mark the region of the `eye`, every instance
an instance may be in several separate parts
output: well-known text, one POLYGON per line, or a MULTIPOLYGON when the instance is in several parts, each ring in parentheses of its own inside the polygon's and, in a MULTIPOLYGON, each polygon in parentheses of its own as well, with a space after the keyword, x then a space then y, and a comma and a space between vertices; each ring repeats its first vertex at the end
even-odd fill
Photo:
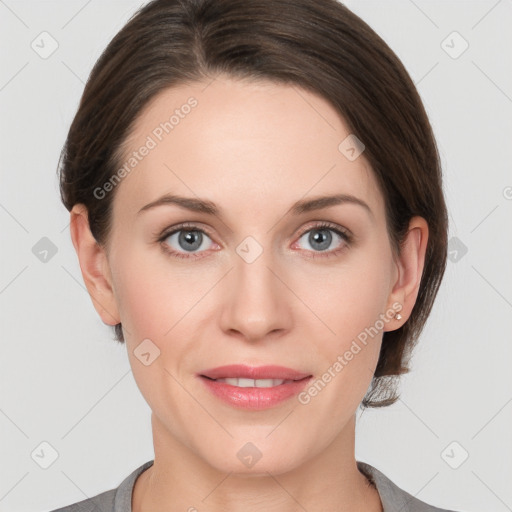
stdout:
MULTIPOLYGON (((182 224, 175 227, 158 238, 164 250, 172 256, 179 258, 199 258, 203 252, 213 245, 217 246, 206 232, 194 224, 182 224)), ((352 243, 352 237, 349 232, 337 225, 324 222, 305 231, 294 245, 303 248, 300 243, 303 238, 313 249, 306 252, 311 252, 311 257, 325 257, 334 256, 347 248, 352 243), (334 248, 330 247, 334 244, 334 248)))
POLYGON ((163 235, 159 240, 162 244, 165 250, 175 257, 182 258, 199 257, 194 255, 198 252, 204 252, 213 241, 203 230, 193 225, 189 226, 185 225, 181 225, 163 235))
MULTIPOLYGON (((303 233, 298 242, 297 243, 302 249, 300 242, 303 240, 312 247, 313 252, 317 252, 326 253, 325 256, 330 256, 335 255, 346 248, 351 243, 351 236, 346 232, 337 226, 326 223, 317 225, 303 233)), ((318 255, 312 254, 312 257, 317 257, 318 255)))

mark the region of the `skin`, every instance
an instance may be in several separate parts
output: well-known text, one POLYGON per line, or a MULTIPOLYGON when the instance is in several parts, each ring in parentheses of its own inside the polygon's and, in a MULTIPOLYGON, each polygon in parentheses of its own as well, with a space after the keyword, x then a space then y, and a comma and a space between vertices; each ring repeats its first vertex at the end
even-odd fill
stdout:
POLYGON ((151 408, 155 463, 136 480, 133 496, 133 512, 178 510, 219 511, 381 511, 380 496, 357 469, 355 455, 355 413, 371 382, 378 358, 383 332, 399 328, 408 319, 418 294, 428 235, 428 225, 422 217, 412 218, 400 258, 393 258, 384 215, 384 199, 364 155, 351 162, 337 148, 351 131, 326 99, 296 87, 268 82, 242 81, 219 75, 213 81, 179 86, 160 93, 140 115, 126 145, 126 156, 140 147, 156 127, 193 95, 199 104, 116 186, 113 210, 113 228, 106 247, 100 247, 90 233, 84 205, 75 205, 71 213, 71 234, 87 288, 100 317, 107 325, 123 324, 130 364, 138 387, 151 408), (300 404, 296 396, 263 412, 238 410, 214 397, 196 376, 202 370, 235 362, 251 365, 279 364, 319 377, 350 347, 353 340, 396 303, 402 304, 401 320, 392 318, 308 404, 300 404), (221 208, 219 216, 191 211, 169 204, 138 213, 141 208, 166 193, 209 199, 221 208), (182 222, 192 222, 206 231, 201 247, 189 253, 175 235, 166 239, 168 247, 190 258, 172 257, 157 237, 182 222), (336 193, 351 194, 369 204, 372 214, 357 204, 345 203, 293 216, 288 210, 296 201, 336 193), (352 244, 334 234, 326 251, 307 238, 321 221, 331 222, 353 234, 352 244), (250 264, 235 251, 248 235, 261 245, 262 254, 250 264), (133 352, 147 338, 160 350, 160 355, 146 367, 133 352), (249 441, 261 451, 261 460, 248 469, 236 454, 249 441))

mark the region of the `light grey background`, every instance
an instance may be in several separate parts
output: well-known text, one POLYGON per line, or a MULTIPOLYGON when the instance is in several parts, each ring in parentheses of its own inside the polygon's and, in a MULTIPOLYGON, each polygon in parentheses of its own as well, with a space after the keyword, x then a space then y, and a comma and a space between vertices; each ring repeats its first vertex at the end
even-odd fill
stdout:
MULTIPOLYGON (((0 288, 1 327, 0 384, 0 512, 42 512, 84 499, 116 486, 138 465, 153 458, 149 409, 133 380, 125 348, 113 342, 110 329, 101 323, 86 292, 69 233, 69 215, 60 202, 55 171, 59 155, 90 69, 110 40, 141 3, 134 1, 26 1, 0 0, 0 135, 1 153, 0 226, 2 237, 0 288), (51 240, 58 252, 43 263, 32 250, 43 236, 51 240), (53 54, 43 59, 39 53, 51 50, 52 40, 42 32, 46 30, 59 45, 53 54), (59 456, 46 470, 40 464, 50 464, 52 449, 41 442, 49 443, 59 456)), ((412 373, 402 378, 400 402, 389 408, 358 413, 356 457, 380 469, 402 488, 426 502, 452 510, 498 512, 512 511, 512 182, 512 1, 354 0, 346 3, 383 37, 403 61, 419 89, 433 125, 441 153, 450 219, 450 259, 436 305, 413 359, 412 373), (458 56, 466 40, 469 48, 458 56)))

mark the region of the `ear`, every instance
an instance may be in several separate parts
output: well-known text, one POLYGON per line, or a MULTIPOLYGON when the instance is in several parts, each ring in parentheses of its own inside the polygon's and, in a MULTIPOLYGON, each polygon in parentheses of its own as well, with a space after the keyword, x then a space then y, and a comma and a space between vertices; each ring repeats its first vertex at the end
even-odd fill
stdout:
POLYGON ((104 323, 108 325, 115 325, 121 322, 113 289, 109 264, 105 250, 97 243, 90 230, 87 208, 82 204, 75 204, 70 213, 70 227, 72 242, 77 253, 82 274, 84 281, 95 308, 104 323))
POLYGON ((388 308, 393 309, 391 305, 398 303, 403 306, 400 310, 401 320, 395 319, 388 324, 390 328, 384 329, 384 331, 393 330, 397 329, 403 325, 410 316, 418 295, 424 266, 427 243, 429 234, 428 225, 424 218, 417 216, 411 219, 406 237, 402 245, 401 253, 396 264, 398 272, 398 276, 395 281, 390 295, 388 299, 388 308))

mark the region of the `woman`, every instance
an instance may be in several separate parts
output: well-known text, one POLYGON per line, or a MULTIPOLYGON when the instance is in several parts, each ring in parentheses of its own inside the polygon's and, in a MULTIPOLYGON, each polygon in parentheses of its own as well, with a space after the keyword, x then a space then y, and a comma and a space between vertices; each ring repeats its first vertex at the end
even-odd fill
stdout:
POLYGON ((142 8, 114 38, 92 70, 59 163, 63 203, 71 213, 71 234, 87 289, 103 322, 114 327, 117 341, 126 343, 134 378, 151 409, 155 457, 131 473, 119 487, 59 511, 87 510, 95 506, 105 512, 254 510, 441 511, 407 494, 373 466, 354 459, 356 408, 386 406, 397 401, 396 379, 408 370, 407 363, 435 299, 446 265, 447 216, 439 160, 433 133, 417 91, 399 59, 372 29, 340 3, 330 0, 154 0, 142 8))

